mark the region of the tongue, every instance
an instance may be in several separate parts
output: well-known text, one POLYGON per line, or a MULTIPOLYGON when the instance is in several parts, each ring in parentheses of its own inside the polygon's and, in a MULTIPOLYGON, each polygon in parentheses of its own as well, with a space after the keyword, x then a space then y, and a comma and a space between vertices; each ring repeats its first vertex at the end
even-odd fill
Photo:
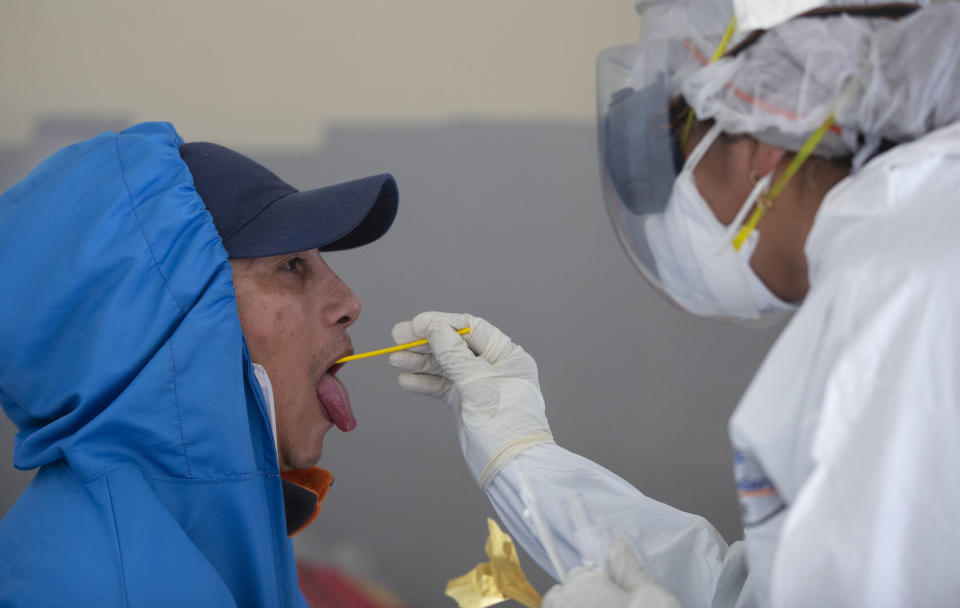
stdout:
POLYGON ((353 414, 348 394, 342 383, 333 375, 327 373, 322 376, 316 387, 317 394, 331 420, 341 431, 346 432, 353 430, 358 424, 353 414))

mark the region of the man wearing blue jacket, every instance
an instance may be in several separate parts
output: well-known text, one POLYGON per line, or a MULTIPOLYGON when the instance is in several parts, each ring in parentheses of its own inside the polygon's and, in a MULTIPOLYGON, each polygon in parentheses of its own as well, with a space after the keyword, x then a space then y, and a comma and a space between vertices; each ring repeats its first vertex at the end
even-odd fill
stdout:
POLYGON ((321 452, 324 433, 334 425, 346 432, 357 426, 345 388, 336 378, 336 360, 352 351, 346 331, 361 311, 356 297, 325 264, 319 252, 359 247, 381 237, 392 223, 397 207, 396 182, 387 174, 300 193, 251 159, 214 144, 185 143, 168 123, 145 123, 118 133, 106 133, 56 152, 0 198, 0 405, 18 427, 13 464, 24 471, 39 468, 33 481, 0 523, 0 606, 305 606, 297 584, 290 534, 311 522, 330 481, 329 473, 313 467, 321 452))

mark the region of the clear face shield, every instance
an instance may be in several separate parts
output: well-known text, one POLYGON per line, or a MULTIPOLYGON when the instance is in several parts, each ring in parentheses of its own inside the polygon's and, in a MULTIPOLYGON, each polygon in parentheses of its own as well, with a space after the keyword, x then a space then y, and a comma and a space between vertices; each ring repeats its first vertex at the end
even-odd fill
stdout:
POLYGON ((597 63, 598 121, 599 156, 604 200, 616 233, 628 256, 644 277, 656 290, 669 299, 673 299, 663 288, 657 261, 649 243, 647 227, 652 217, 662 216, 668 205, 675 181, 685 163, 679 145, 671 127, 670 96, 668 89, 668 43, 614 47, 601 53, 597 63))
POLYGON ((648 44, 614 47, 601 53, 597 66, 599 160, 605 204, 617 235, 629 258, 652 287, 670 302, 693 314, 757 325, 767 325, 794 307, 778 299, 753 272, 749 262, 760 236, 755 229, 757 219, 746 215, 770 188, 770 177, 759 180, 732 225, 721 224, 698 189, 692 172, 721 132, 719 127, 697 122, 674 88, 684 72, 693 72, 723 54, 734 28, 732 21, 725 34, 713 38, 710 58, 688 39, 658 40, 648 44), (699 137, 687 140, 693 126, 699 137))
POLYGON ((683 130, 688 114, 683 103, 671 107, 671 101, 679 99, 679 83, 682 77, 704 66, 728 44, 733 33, 732 8, 728 2, 712 0, 638 0, 636 4, 641 24, 641 44, 613 47, 602 52, 597 61, 597 92, 599 155, 604 200, 618 238, 630 259, 649 283, 669 300, 675 301, 663 288, 662 263, 658 264, 648 237, 650 218, 662 217, 669 203, 674 183, 685 165, 675 130, 683 130))
MULTIPOLYGON (((853 168, 877 150, 876 121, 849 109, 862 106, 854 74, 862 73, 863 54, 873 37, 892 30, 887 22, 911 14, 917 7, 870 2, 825 8, 779 23, 812 3, 803 1, 768 10, 762 2, 714 0, 636 0, 642 28, 641 44, 608 49, 599 56, 597 67, 599 161, 605 204, 617 235, 629 258, 655 290, 680 308, 698 315, 762 325, 796 307, 778 299, 752 269, 751 261, 764 227, 776 228, 762 219, 811 155, 838 160, 850 154, 853 168), (791 152, 786 165, 776 167, 766 175, 750 175, 755 185, 731 222, 720 222, 694 179, 694 169, 721 132, 715 123, 735 134, 744 134, 791 152), (737 31, 737 18, 769 14, 773 33, 737 31), (698 122, 682 100, 681 92, 707 122, 698 122), (726 53, 723 62, 709 65, 726 53)), ((700 175, 724 169, 712 163, 700 175)))

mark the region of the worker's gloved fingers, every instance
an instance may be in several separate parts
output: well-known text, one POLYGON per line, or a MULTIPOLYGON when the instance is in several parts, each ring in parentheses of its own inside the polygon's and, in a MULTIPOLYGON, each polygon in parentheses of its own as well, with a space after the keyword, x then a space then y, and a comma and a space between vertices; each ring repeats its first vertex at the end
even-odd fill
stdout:
POLYGON ((463 336, 459 334, 447 323, 440 321, 429 324, 426 333, 434 358, 441 369, 443 375, 455 384, 469 380, 488 373, 489 365, 470 350, 463 336))
POLYGON ((628 606, 634 608, 627 593, 611 581, 602 573, 579 567, 570 571, 562 585, 557 585, 550 589, 543 598, 542 608, 580 608, 587 606, 594 608, 622 608, 628 606))
POLYGON ((390 365, 405 372, 418 373, 425 373, 439 375, 442 371, 435 358, 432 354, 411 352, 409 351, 401 351, 390 354, 388 361, 390 365))
POLYGON ((609 572, 613 581, 626 590, 631 591, 645 584, 655 583, 654 579, 645 571, 631 547, 623 538, 618 538, 609 545, 607 557, 609 572))
MULTIPOLYGON (((415 335, 413 329, 411 320, 404 322, 398 323, 392 328, 391 335, 396 345, 404 344, 424 339, 426 335, 415 335)), ((429 345, 422 346, 409 349, 412 352, 422 353, 429 352, 429 345)))
POLYGON ((656 581, 642 566, 637 556, 625 539, 619 538, 611 543, 608 549, 608 568, 612 581, 630 593, 630 602, 629 607, 660 608, 681 608, 679 602, 665 589, 659 585, 656 581))
POLYGON ((428 311, 416 315, 411 322, 411 329, 414 334, 421 338, 426 337, 428 327, 435 323, 444 324, 456 330, 460 330, 472 326, 470 322, 471 315, 459 313, 448 313, 433 311, 428 311))
POLYGON ((568 572, 564 583, 555 585, 543 596, 541 608, 573 608, 578 600, 579 595, 576 588, 585 578, 589 578, 592 571, 582 567, 578 567, 568 572))
POLYGON ((411 342, 419 339, 413 334, 412 321, 405 321, 395 324, 391 331, 392 338, 396 344, 401 344, 411 342))
POLYGON ((456 330, 471 327, 471 332, 463 337, 467 345, 472 352, 492 364, 496 364, 514 353, 517 348, 504 333, 484 319, 469 314, 455 313, 426 312, 418 315, 412 320, 412 329, 414 334, 425 333, 431 324, 440 323, 446 324, 456 330))
POLYGON ((403 373, 398 376, 398 382, 401 387, 407 391, 432 397, 443 400, 447 398, 453 385, 446 379, 436 375, 416 373, 403 373))

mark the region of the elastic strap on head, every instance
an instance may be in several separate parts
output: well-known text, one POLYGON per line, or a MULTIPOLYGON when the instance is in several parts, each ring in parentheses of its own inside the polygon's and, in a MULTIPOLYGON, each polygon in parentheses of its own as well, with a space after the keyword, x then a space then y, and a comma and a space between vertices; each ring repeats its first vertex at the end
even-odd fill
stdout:
POLYGON ((718 124, 714 124, 710 129, 697 144, 685 161, 685 166, 689 164, 690 170, 694 169, 712 145, 719 137, 722 133, 722 127, 718 124))
POLYGON ((736 216, 729 226, 724 236, 719 245, 718 249, 722 251, 726 247, 730 245, 734 237, 737 233, 747 214, 753 207, 756 202, 769 190, 772 179, 772 172, 760 178, 756 179, 754 187, 749 195, 742 205, 736 216))
MULTIPOLYGON (((713 63, 723 56, 736 29, 737 22, 736 15, 731 19, 714 53, 707 64, 713 63)), ((681 150, 685 150, 693 123, 695 120, 695 114, 692 108, 688 108, 686 122, 683 129, 680 140, 680 146, 681 150)))
POLYGON ((772 186, 768 194, 759 198, 756 207, 750 217, 734 238, 732 244, 736 251, 740 251, 744 243, 766 212, 772 205, 774 201, 812 153, 833 124, 835 117, 831 114, 807 140, 772 186))

